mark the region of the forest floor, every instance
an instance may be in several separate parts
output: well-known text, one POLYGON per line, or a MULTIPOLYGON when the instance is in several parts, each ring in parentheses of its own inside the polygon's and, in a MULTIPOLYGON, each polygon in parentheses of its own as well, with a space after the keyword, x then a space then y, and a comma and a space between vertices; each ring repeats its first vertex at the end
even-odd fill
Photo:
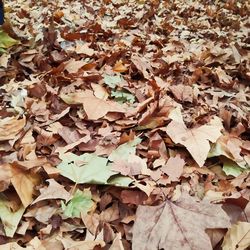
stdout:
POLYGON ((0 31, 0 244, 0 249, 46 249, 93 250, 107 249, 116 250, 152 250, 161 249, 172 250, 247 249, 250 245, 250 80, 249 61, 250 57, 249 22, 250 7, 248 1, 193 1, 185 0, 163 1, 86 0, 58 1, 5 0, 6 22, 0 31))

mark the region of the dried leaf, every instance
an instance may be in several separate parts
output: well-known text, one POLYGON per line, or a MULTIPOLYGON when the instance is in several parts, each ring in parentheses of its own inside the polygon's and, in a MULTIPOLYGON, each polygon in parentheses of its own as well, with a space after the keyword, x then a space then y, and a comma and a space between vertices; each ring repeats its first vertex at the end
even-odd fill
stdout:
POLYGON ((17 167, 13 166, 12 165, 11 172, 12 170, 12 175, 11 182, 15 189, 22 202, 22 203, 25 208, 31 204, 33 200, 33 196, 34 188, 39 182, 39 176, 36 174, 29 173, 28 171, 25 171, 17 167))
POLYGON ((43 200, 56 199, 62 199, 66 201, 67 202, 70 198, 70 193, 65 190, 63 186, 58 183, 53 179, 49 179, 46 181, 50 184, 49 185, 48 187, 41 188, 40 191, 41 194, 34 200, 32 204, 34 204, 38 202, 43 200))
POLYGON ((224 240, 222 244, 222 249, 225 250, 235 250, 235 249, 239 250, 243 250, 247 249, 250 245, 250 223, 248 222, 238 222, 237 224, 233 225, 232 226, 228 231, 224 238, 224 240))
POLYGON ((185 125, 181 123, 175 122, 177 121, 173 121, 167 126, 166 130, 171 139, 176 143, 179 143, 185 146, 199 166, 202 167, 204 164, 209 152, 210 148, 209 140, 210 141, 215 143, 217 139, 221 136, 221 131, 224 127, 220 124, 215 124, 203 125, 197 128, 187 129, 185 125))
POLYGON ((139 250, 141 249, 145 250, 160 249, 165 249, 169 250, 173 249, 184 249, 205 250, 212 249, 211 243, 208 236, 205 232, 205 229, 210 228, 226 228, 230 226, 230 221, 226 214, 222 209, 220 205, 215 205, 205 201, 197 202, 191 197, 187 195, 183 195, 178 201, 174 203, 167 201, 158 206, 139 206, 136 213, 136 218, 133 230, 133 249, 139 250))
POLYGON ((14 235, 20 220, 21 220, 23 214, 25 210, 25 209, 22 205, 19 209, 15 211, 11 211, 11 209, 9 205, 7 200, 1 199, 0 200, 0 216, 2 223, 4 227, 5 235, 9 237, 13 237, 13 235, 14 235))
POLYGON ((0 120, 0 141, 1 141, 13 139, 17 136, 16 135, 22 130, 26 123, 26 118, 25 115, 22 119, 18 120, 18 117, 7 117, 3 119, 0 120))

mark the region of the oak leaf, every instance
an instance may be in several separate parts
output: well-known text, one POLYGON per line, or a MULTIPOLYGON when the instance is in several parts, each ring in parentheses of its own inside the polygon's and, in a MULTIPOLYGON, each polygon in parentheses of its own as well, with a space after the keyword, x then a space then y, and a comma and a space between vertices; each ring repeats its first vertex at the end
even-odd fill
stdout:
POLYGON ((210 228, 226 228, 230 226, 230 220, 226 213, 222 209, 220 205, 211 204, 206 201, 196 202, 194 198, 193 198, 184 193, 178 201, 174 203, 168 200, 160 205, 156 206, 139 206, 136 213, 136 218, 133 230, 132 249, 137 250, 150 250, 159 249, 174 250, 178 249, 187 250, 207 250, 212 249, 212 246, 208 236, 205 232, 205 229, 210 228))
POLYGON ((201 167, 203 166, 208 155, 210 148, 209 141, 215 143, 220 136, 221 136, 221 132, 220 132, 223 128, 222 124, 219 122, 217 117, 215 121, 211 124, 203 125, 197 128, 189 129, 183 124, 175 121, 171 121, 169 125, 167 126, 166 131, 174 143, 178 143, 184 145, 197 163, 201 167))

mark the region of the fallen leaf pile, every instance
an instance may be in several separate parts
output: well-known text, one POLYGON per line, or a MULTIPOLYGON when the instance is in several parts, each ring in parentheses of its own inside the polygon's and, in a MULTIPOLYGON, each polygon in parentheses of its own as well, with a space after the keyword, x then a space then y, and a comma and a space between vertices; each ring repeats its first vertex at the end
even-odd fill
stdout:
POLYGON ((245 1, 185 1, 181 0, 167 1, 124 0, 58 1, 5 0, 6 22, 0 30, 0 242, 0 249, 74 249, 149 250, 204 249, 243 250, 250 246, 250 89, 249 3, 245 1))

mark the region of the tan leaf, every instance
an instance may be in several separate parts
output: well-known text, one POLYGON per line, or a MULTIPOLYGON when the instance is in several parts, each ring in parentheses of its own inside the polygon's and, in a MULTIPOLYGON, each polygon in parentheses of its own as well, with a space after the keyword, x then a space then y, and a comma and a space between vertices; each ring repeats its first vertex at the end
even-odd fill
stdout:
POLYGON ((208 236, 205 232, 205 229, 210 228, 226 228, 230 226, 230 221, 227 215, 222 209, 220 205, 211 204, 204 201, 196 202, 195 199, 186 194, 185 194, 175 203, 168 201, 157 206, 139 206, 136 213, 136 218, 133 230, 133 237, 132 242, 134 250, 146 250, 159 249, 174 250, 178 249, 187 250, 207 250, 212 249, 211 243, 208 236))
POLYGON ((54 199, 62 199, 66 201, 67 202, 70 198, 70 193, 65 190, 63 186, 58 183, 53 179, 50 179, 46 181, 49 183, 49 186, 40 189, 40 196, 31 204, 34 204, 38 202, 43 200, 54 199))
POLYGON ((173 121, 167 126, 166 131, 170 137, 175 143, 179 143, 185 146, 196 162, 201 167, 203 166, 207 157, 210 147, 209 141, 214 142, 221 136, 221 132, 223 126, 219 124, 213 124, 203 125, 197 128, 189 129, 183 124, 175 121, 173 121))
POLYGON ((165 166, 160 169, 164 172, 164 173, 168 175, 171 181, 178 181, 180 176, 181 176, 183 172, 183 168, 185 164, 185 161, 179 156, 181 155, 177 155, 177 156, 169 158, 165 166))
POLYGON ((250 223, 248 222, 238 222, 238 223, 232 226, 228 231, 224 238, 224 240, 222 244, 222 249, 225 250, 236 250, 234 249, 241 250, 248 249, 248 248, 250 245, 250 223))
POLYGON ((122 239, 121 234, 122 233, 118 233, 114 240, 113 241, 112 245, 110 246, 109 250, 124 250, 124 249, 121 239, 122 239))
POLYGON ((91 48, 89 48, 89 44, 87 43, 83 44, 77 43, 76 45, 75 52, 78 54, 84 54, 90 56, 94 55, 95 51, 91 48))
POLYGON ((10 183, 11 178, 12 174, 11 169, 11 165, 7 163, 5 164, 0 164, 0 192, 2 192, 7 189, 10 183))
POLYGON ((137 55, 133 54, 135 55, 132 55, 131 60, 138 70, 142 72, 143 76, 147 79, 151 78, 150 77, 150 74, 152 69, 148 61, 145 60, 147 59, 142 58, 137 55))
POLYGON ((122 61, 118 61, 118 63, 117 61, 114 67, 113 66, 113 71, 122 73, 127 71, 128 70, 126 66, 123 65, 122 61))
POLYGON ((84 92, 79 92, 67 94, 61 94, 60 96, 63 100, 65 102, 68 104, 83 104, 84 111, 85 111, 88 117, 88 119, 92 120, 96 120, 103 117, 104 116, 109 112, 117 112, 122 113, 126 112, 122 105, 116 102, 111 101, 107 101, 96 97, 91 93, 86 91, 84 92))
MULTIPOLYGON (((63 237, 65 238, 60 237, 60 241, 61 241, 64 247, 64 249, 71 250, 93 250, 96 246, 101 245, 99 246, 103 247, 105 246, 105 242, 102 240, 98 240, 98 239, 91 241, 92 240, 75 241, 70 238, 63 237)), ((58 238, 59 240, 59 237, 58 238)))
POLYGON ((67 70, 69 74, 73 73, 73 74, 78 72, 80 68, 84 66, 87 63, 83 61, 77 61, 73 58, 71 59, 67 62, 65 66, 65 70, 67 70))
POLYGON ((15 189, 24 207, 26 207, 30 205, 33 199, 33 195, 34 187, 38 184, 39 180, 38 175, 29 173, 28 171, 25 171, 13 165, 12 164, 11 172, 12 170, 12 175, 11 182, 15 189))
POLYGON ((25 115, 22 119, 18 120, 18 117, 7 117, 0 120, 0 141, 14 139, 15 137, 25 125, 26 124, 26 120, 25 115))
POLYGON ((92 120, 96 120, 103 117, 104 116, 109 112, 115 112, 124 113, 125 111, 125 109, 118 103, 110 101, 106 101, 95 97, 88 97, 83 99, 83 106, 86 113, 88 117, 88 119, 92 120))

